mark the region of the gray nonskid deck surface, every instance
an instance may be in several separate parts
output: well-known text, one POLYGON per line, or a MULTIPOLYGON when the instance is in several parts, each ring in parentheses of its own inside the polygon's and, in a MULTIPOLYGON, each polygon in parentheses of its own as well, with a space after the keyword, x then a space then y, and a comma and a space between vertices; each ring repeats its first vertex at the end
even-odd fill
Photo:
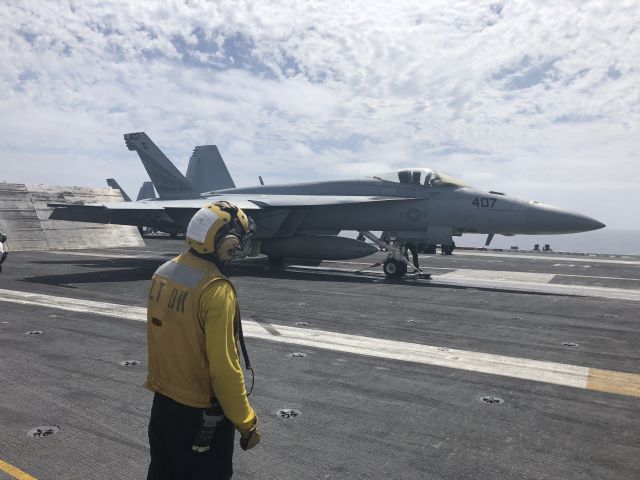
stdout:
MULTIPOLYGON (((458 479, 482 477, 547 479, 634 479, 640 477, 640 403, 638 398, 506 377, 338 352, 250 338, 248 345, 257 376, 253 401, 264 433, 263 444, 249 452, 235 451, 235 478, 270 479, 458 479), (303 414, 291 420, 275 415, 282 408, 298 408, 303 414), (494 406, 479 400, 486 395, 499 396, 505 402, 494 406), (290 357, 296 351, 307 355, 301 358, 290 357)), ((430 286, 427 282, 386 283, 379 278, 327 271, 281 271, 257 262, 236 267, 234 278, 246 317, 264 324, 296 326, 297 322, 307 322, 306 328, 639 374, 640 321, 637 302, 459 287, 430 286)), ((141 387, 146 374, 146 330, 145 323, 38 306, 0 302, 0 372, 3 393, 0 397, 0 459, 39 479, 137 479, 145 477, 148 455, 146 432, 151 395, 141 387), (41 439, 27 437, 28 430, 41 425, 60 425, 60 433, 41 439), (124 360, 140 360, 140 365, 122 367, 124 360), (44 334, 26 335, 35 329, 44 334)), ((0 277, 0 288, 143 307, 151 274, 167 257, 183 249, 181 241, 157 240, 140 249, 96 251, 99 256, 119 252, 129 258, 28 252, 11 254, 0 277)), ((568 273, 579 267, 554 266, 568 261, 539 262, 514 256, 503 258, 499 270, 539 273, 568 273)), ((461 269, 490 270, 480 255, 425 257, 423 264, 449 271, 461 269)), ((606 263, 598 265, 598 276, 637 280, 639 268, 606 263)), ((325 267, 358 269, 358 265, 325 263, 325 267)))

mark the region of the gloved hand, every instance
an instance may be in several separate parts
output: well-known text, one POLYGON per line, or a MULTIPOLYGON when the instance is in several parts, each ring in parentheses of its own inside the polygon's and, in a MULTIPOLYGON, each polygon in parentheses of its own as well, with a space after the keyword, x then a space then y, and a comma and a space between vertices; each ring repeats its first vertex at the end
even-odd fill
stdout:
POLYGON ((256 417, 253 424, 249 430, 241 432, 240 444, 241 448, 245 451, 250 449, 256 446, 260 441, 261 435, 257 428, 257 417, 256 417))

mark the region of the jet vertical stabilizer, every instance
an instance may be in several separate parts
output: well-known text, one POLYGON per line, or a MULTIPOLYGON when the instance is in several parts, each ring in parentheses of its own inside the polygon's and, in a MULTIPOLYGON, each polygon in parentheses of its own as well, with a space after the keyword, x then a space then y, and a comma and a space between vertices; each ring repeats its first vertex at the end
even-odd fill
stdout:
POLYGON ((222 158, 216 145, 205 145, 203 146, 196 146, 190 159, 187 171, 186 177, 194 186, 198 192, 206 192, 228 188, 235 188, 235 184, 222 158))
POLYGON ((131 199, 117 182, 115 179, 111 178, 107 179, 106 180, 108 186, 112 188, 120 191, 122 195, 125 202, 131 202, 131 199))
POLYGON ((136 201, 151 199, 155 199, 156 197, 155 191, 152 182, 148 181, 144 182, 140 188, 136 201))
POLYGON ((199 192, 193 186, 180 172, 144 132, 124 134, 126 146, 131 150, 135 150, 138 154, 158 194, 160 199, 176 199, 195 198, 199 197, 199 192))

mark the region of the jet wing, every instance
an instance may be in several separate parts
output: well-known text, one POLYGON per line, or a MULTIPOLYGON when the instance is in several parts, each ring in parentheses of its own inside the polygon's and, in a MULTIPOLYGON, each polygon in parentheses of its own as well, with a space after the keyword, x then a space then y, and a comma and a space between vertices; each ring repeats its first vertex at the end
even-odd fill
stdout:
POLYGON ((383 203, 416 200, 409 198, 342 196, 263 195, 223 194, 196 199, 176 200, 156 200, 128 202, 78 204, 69 204, 53 203, 47 205, 54 208, 49 218, 56 220, 129 225, 154 227, 159 229, 168 228, 186 230, 189 221, 196 211, 213 202, 227 200, 247 212, 257 224, 257 237, 288 236, 295 234, 306 217, 309 211, 315 207, 332 206, 339 209, 341 205, 348 205, 377 202, 383 203))
POLYGON ((155 227, 159 228, 176 227, 174 220, 161 205, 155 205, 156 202, 117 202, 113 203, 71 204, 51 203, 47 206, 54 208, 49 217, 53 220, 61 220, 81 222, 155 227))
POLYGON ((252 211, 280 207, 300 207, 325 206, 346 204, 411 200, 416 200, 412 198, 384 197, 349 196, 313 196, 291 195, 255 195, 226 194, 203 197, 198 199, 172 200, 150 200, 130 202, 96 203, 79 204, 49 203, 48 207, 53 207, 55 211, 65 209, 76 211, 87 211, 98 210, 109 211, 146 212, 175 209, 188 209, 197 210, 213 202, 227 201, 244 210, 252 211))

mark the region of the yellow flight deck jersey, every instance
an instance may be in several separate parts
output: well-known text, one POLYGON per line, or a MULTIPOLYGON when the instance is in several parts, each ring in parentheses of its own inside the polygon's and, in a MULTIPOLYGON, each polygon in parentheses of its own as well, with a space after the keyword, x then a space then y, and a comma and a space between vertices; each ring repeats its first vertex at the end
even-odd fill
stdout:
POLYGON ((240 364, 237 345, 238 323, 239 312, 235 290, 230 282, 220 271, 215 264, 187 252, 162 265, 154 274, 148 300, 147 324, 148 342, 148 374, 145 387, 168 397, 182 404, 199 408, 210 407, 212 395, 217 398, 226 416, 240 431, 249 430, 255 419, 255 414, 248 402, 243 374, 240 364))

